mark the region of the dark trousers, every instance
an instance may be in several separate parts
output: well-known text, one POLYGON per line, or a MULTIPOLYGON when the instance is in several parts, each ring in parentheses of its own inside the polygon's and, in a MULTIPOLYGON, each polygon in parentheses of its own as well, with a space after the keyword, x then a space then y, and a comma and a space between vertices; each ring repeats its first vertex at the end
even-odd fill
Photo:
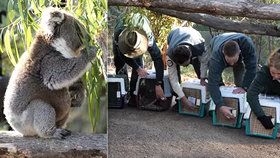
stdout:
MULTIPOLYGON (((117 44, 115 42, 117 41, 116 37, 114 37, 113 46, 114 59, 114 63, 116 70, 116 74, 124 74, 128 75, 127 68, 127 64, 126 64, 123 56, 119 50, 117 44)), ((136 88, 136 84, 138 79, 138 74, 136 70, 134 69, 132 69, 132 72, 130 82, 130 95, 132 95, 136 88)), ((143 59, 141 55, 139 58, 135 58, 134 60, 139 66, 143 68, 143 59)), ((118 34, 120 33, 115 33, 118 34)))

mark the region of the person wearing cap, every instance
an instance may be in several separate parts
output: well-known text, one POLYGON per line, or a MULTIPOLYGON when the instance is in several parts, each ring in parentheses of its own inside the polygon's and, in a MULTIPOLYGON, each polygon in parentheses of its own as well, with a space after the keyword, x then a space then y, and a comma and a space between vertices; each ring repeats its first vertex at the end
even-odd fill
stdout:
MULTIPOLYGON (((168 46, 167 53, 167 62, 169 79, 173 90, 178 95, 178 99, 181 99, 182 103, 183 104, 191 108, 193 105, 187 98, 184 94, 180 85, 181 80, 180 71, 180 66, 187 66, 190 64, 192 64, 196 73, 198 78, 200 78, 201 71, 200 68, 200 62, 202 58, 205 54, 205 48, 204 43, 205 41, 199 32, 191 27, 180 27, 171 31, 168 36, 167 41, 168 46)), ((174 110, 177 110, 177 105, 176 107, 175 105, 174 110)))
POLYGON ((274 126, 271 120, 272 117, 266 115, 261 107, 259 100, 259 94, 263 94, 280 97, 280 49, 278 49, 278 50, 270 54, 270 55, 268 59, 268 64, 263 66, 257 73, 247 92, 247 100, 252 110, 257 117, 257 118, 262 124, 266 129, 272 129, 274 126))
POLYGON ((208 90, 212 99, 216 105, 216 109, 223 113, 224 116, 229 119, 233 119, 234 115, 231 112, 231 108, 225 105, 222 98, 220 89, 219 88, 222 82, 222 73, 224 69, 228 67, 232 67, 234 76, 234 82, 237 88, 233 90, 233 94, 245 93, 249 87, 254 78, 256 74, 257 63, 256 52, 255 47, 251 38, 241 33, 223 33, 211 39, 209 47, 209 51, 211 54, 208 64, 209 71, 208 76, 208 90))
POLYGON ((165 99, 164 94, 162 87, 163 81, 163 74, 164 70, 162 58, 160 50, 157 45, 148 20, 146 17, 138 13, 132 15, 129 19, 123 14, 118 17, 116 25, 114 29, 113 46, 114 59, 114 63, 116 67, 116 74, 120 74, 122 73, 127 74, 126 65, 127 64, 132 67, 132 71, 130 85, 130 95, 131 97, 129 103, 132 106, 135 102, 135 96, 133 93, 135 90, 138 76, 142 77, 146 77, 148 75, 147 71, 143 67, 143 54, 148 51, 154 63, 155 68, 156 72, 156 83, 155 90, 157 98, 165 99))

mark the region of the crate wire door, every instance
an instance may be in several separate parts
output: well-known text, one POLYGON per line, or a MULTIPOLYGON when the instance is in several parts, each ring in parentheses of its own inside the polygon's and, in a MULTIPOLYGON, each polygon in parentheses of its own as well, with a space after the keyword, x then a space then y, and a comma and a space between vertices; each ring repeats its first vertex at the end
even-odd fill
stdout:
POLYGON ((123 101, 120 90, 121 90, 121 84, 118 82, 109 82, 108 85, 108 97, 109 107, 112 108, 122 107, 123 101))
POLYGON ((276 124, 276 109, 277 108, 273 107, 262 106, 263 112, 264 110, 265 115, 269 116, 273 116, 271 117, 274 118, 274 122, 273 122, 275 126, 273 129, 265 129, 258 119, 257 119, 256 115, 252 112, 250 114, 249 120, 247 120, 246 125, 246 134, 249 135, 258 136, 268 138, 276 139, 277 134, 278 130, 278 124, 276 124))
POLYGON ((195 105, 193 109, 189 108, 189 107, 182 104, 180 100, 179 107, 179 113, 184 114, 196 116, 203 117, 205 115, 207 108, 206 106, 210 103, 208 102, 203 104, 202 101, 201 91, 200 89, 196 89, 192 88, 183 87, 183 91, 186 97, 192 100, 193 100, 193 104, 195 105))
MULTIPOLYGON (((219 110, 216 110, 217 116, 217 123, 223 125, 228 125, 234 127, 236 127, 238 118, 238 116, 237 116, 233 119, 229 119, 224 116, 219 110)), ((227 98, 223 97, 224 102, 226 106, 230 107, 237 111, 237 114, 239 114, 239 103, 238 99, 234 98, 227 98)))
MULTIPOLYGON (((171 105, 172 97, 166 97, 167 99, 163 101, 157 99, 155 91, 155 85, 156 81, 155 79, 145 78, 141 78, 139 82, 138 99, 137 98, 138 103, 137 104, 139 109, 157 111, 163 111, 169 109, 170 105, 171 105)), ((164 89, 166 87, 163 87, 163 91, 164 89)))
POLYGON ((154 90, 155 80, 153 79, 148 79, 142 78, 140 79, 138 96, 140 97, 138 98, 139 104, 139 108, 144 109, 145 107, 149 107, 153 106, 157 99, 156 100, 155 88, 154 90))

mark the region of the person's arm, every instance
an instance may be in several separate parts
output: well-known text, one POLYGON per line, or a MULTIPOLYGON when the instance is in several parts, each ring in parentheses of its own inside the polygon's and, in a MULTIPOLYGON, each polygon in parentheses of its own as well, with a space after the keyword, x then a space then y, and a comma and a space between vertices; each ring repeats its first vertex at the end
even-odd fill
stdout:
POLYGON ((125 62, 127 64, 133 68, 133 69, 138 70, 136 69, 141 68, 136 62, 133 58, 129 58, 124 55, 121 53, 120 54, 125 62))
POLYGON ((259 117, 265 115, 265 114, 261 107, 258 96, 260 93, 264 91, 267 79, 267 74, 264 73, 260 71, 261 72, 258 72, 255 78, 251 84, 247 92, 247 101, 249 104, 252 110, 258 118, 259 117))
POLYGON ((219 90, 219 85, 223 69, 221 63, 216 60, 212 59, 210 59, 209 64, 208 85, 208 88, 210 95, 213 100, 215 104, 217 109, 224 105, 223 100, 220 89, 219 90))
POLYGON ((155 41, 154 41, 152 46, 150 47, 148 47, 148 52, 149 52, 154 63, 155 68, 156 72, 156 79, 158 83, 162 84, 163 80, 164 68, 163 64, 162 57, 160 50, 157 45, 155 41))
POLYGON ((168 55, 167 57, 168 73, 169 78, 171 86, 173 90, 178 96, 180 98, 184 97, 185 96, 179 83, 179 81, 177 71, 177 67, 176 63, 173 62, 169 57, 168 55))
POLYGON ((265 90, 265 85, 269 84, 268 82, 272 81, 273 80, 269 79, 268 74, 270 72, 265 73, 264 69, 262 67, 262 70, 258 72, 249 89, 248 88, 247 96, 247 100, 253 112, 257 117, 257 118, 266 129, 272 129, 274 126, 271 120, 272 116, 266 116, 262 108, 261 107, 258 96, 261 93, 265 90))
POLYGON ((243 53, 244 61, 246 72, 245 72, 243 81, 242 86, 243 89, 248 89, 256 74, 257 60, 255 47, 252 40, 251 39, 246 37, 246 39, 245 37, 241 43, 242 43, 241 48, 240 48, 243 53))
POLYGON ((195 58, 192 58, 192 59, 191 63, 194 69, 198 79, 200 79, 200 66, 201 64, 198 58, 199 57, 195 58))
POLYGON ((209 48, 207 48, 207 50, 200 56, 198 58, 200 62, 200 78, 202 79, 206 79, 207 77, 208 65, 208 61, 209 61, 211 56, 210 53, 211 53, 209 49, 208 51, 209 48))

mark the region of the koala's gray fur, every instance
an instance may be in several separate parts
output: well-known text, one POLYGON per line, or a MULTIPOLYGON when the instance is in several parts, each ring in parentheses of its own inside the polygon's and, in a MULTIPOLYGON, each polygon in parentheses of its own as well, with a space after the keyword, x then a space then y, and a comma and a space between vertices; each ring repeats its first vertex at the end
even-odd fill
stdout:
POLYGON ((90 61, 94 59, 96 52, 96 47, 90 47, 89 52, 82 48, 82 38, 86 36, 84 27, 72 16, 63 11, 56 8, 49 8, 42 14, 41 28, 37 33, 35 39, 32 44, 29 52, 25 52, 21 57, 12 74, 5 94, 4 105, 4 113, 8 122, 14 130, 19 132, 24 136, 38 136, 46 138, 64 138, 64 136, 69 135, 69 131, 62 128, 68 117, 71 106, 79 106, 83 99, 77 99, 78 95, 84 97, 85 92, 80 79, 81 77, 91 65, 90 61))

